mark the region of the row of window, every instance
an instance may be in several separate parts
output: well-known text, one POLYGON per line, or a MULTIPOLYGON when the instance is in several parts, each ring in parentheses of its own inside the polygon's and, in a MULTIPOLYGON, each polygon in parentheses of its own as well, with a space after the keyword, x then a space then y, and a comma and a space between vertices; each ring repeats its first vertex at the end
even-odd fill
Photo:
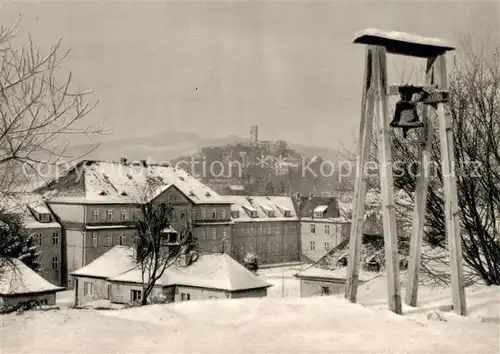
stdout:
MULTIPOLYGON (((264 244, 262 243, 258 243, 257 245, 257 249, 255 250, 258 254, 262 254, 265 252, 273 252, 280 253, 283 249, 283 252, 287 252, 289 248, 289 246, 286 242, 282 245, 279 243, 274 244, 274 245, 270 242, 267 243, 267 247, 268 248, 264 249, 264 244)), ((240 245, 239 254, 244 256, 246 252, 254 252, 254 248, 252 244, 248 244, 246 248, 244 245, 240 245)), ((294 253, 297 249, 297 245, 294 241, 291 246, 294 253)), ((233 253, 235 253, 235 249, 233 247, 233 253)))
MULTIPOLYGON (((310 249, 311 251, 315 251, 316 249, 316 242, 314 241, 310 241, 310 249)), ((324 251, 330 251, 330 243, 328 242, 324 242, 324 251)))
MULTIPOLYGON (((56 246, 59 245, 60 239, 59 232, 53 232, 52 235, 52 245, 56 246)), ((38 246, 42 246, 42 237, 43 237, 42 233, 38 233, 34 235, 35 244, 38 246)))
MULTIPOLYGON (((217 209, 213 209, 210 211, 208 211, 204 209, 200 209, 200 219, 202 220, 213 219, 217 219, 217 209)), ((221 214, 220 219, 226 219, 226 209, 221 209, 221 214)), ((192 220, 197 220, 196 215, 196 209, 192 209, 192 214, 191 216, 192 220)))
MULTIPOLYGON (((123 232, 117 236, 117 240, 115 244, 113 241, 113 237, 112 233, 108 233, 106 237, 106 246, 110 247, 114 245, 114 244, 121 245, 126 245, 126 236, 123 232)), ((92 236, 92 247, 98 247, 99 244, 98 239, 98 233, 93 231, 92 236)))
MULTIPOLYGON (((338 233, 338 227, 336 224, 335 227, 330 228, 331 225, 324 225, 324 231, 326 235, 330 234, 331 230, 331 229, 335 229, 334 234, 338 233)), ((316 233, 316 224, 310 224, 310 233, 316 233)))
MULTIPOLYGON (((109 209, 105 211, 105 219, 110 222, 113 218, 113 210, 109 209)), ((123 221, 128 221, 128 214, 127 210, 121 210, 120 213, 120 220, 123 221)), ((100 219, 100 210, 94 209, 93 212, 93 221, 99 221, 100 219)), ((137 209, 134 213, 134 219, 137 220, 139 215, 139 211, 137 209)))
MULTIPOLYGON (((214 228, 211 228, 211 232, 207 232, 207 230, 210 230, 210 228, 201 228, 200 233, 201 233, 201 237, 200 238, 204 240, 217 240, 218 238, 217 228, 216 227, 212 227, 214 228)), ((222 227, 222 235, 221 235, 223 239, 227 238, 227 229, 226 227, 222 227)))
MULTIPOLYGON (((215 209, 208 213, 209 218, 207 216, 207 212, 204 208, 200 210, 201 215, 200 220, 213 219, 217 219, 217 210, 215 209)), ((128 214, 127 210, 120 210, 120 221, 124 222, 129 220, 128 214)), ((110 222, 113 218, 113 210, 109 209, 105 211, 105 220, 110 222)), ((100 220, 100 210, 94 208, 93 213, 93 221, 96 222, 100 220)), ((226 219, 226 210, 222 208, 221 213, 221 219, 226 219)), ((192 208, 192 214, 191 216, 192 220, 196 220, 196 210, 192 208)), ((138 220, 139 212, 138 210, 134 212, 134 220, 138 220)), ((180 214, 180 218, 183 219, 186 217, 186 212, 182 211, 180 214)))
POLYGON ((292 233, 296 231, 296 225, 294 224, 288 225, 284 224, 283 227, 281 224, 273 225, 271 224, 266 227, 261 224, 256 227, 251 226, 250 228, 241 225, 241 233, 244 234, 254 235, 255 234, 259 235, 268 234, 272 234, 275 232, 279 234, 283 231, 284 235, 290 232, 292 233))

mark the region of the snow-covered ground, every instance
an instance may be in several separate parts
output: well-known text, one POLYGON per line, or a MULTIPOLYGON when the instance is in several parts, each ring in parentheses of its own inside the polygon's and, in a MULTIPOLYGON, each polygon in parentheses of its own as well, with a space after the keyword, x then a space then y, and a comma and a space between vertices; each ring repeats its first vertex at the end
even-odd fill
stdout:
MULTIPOLYGON (((451 302, 450 289, 422 288, 419 293, 419 308, 404 307, 405 316, 395 315, 387 310, 384 276, 358 288, 360 304, 351 304, 336 296, 307 298, 280 295, 259 299, 193 301, 120 310, 78 310, 70 308, 71 292, 60 293, 61 310, 27 312, 20 315, 10 314, 3 317, 1 323, 1 350, 6 353, 62 353, 157 352, 236 353, 263 352, 267 353, 368 352, 500 353, 500 287, 470 286, 467 290, 469 316, 465 319, 447 310, 451 302), (427 318, 440 316, 444 321, 427 318)), ((272 280, 294 272, 284 269, 265 269, 261 274, 272 280)), ((299 289, 285 277, 285 289, 299 289)))
POLYGON ((300 265, 288 266, 261 269, 258 271, 258 275, 266 278, 266 281, 273 286, 268 289, 268 297, 300 297, 300 281, 293 276, 300 271, 310 266, 311 265, 305 264, 300 265))

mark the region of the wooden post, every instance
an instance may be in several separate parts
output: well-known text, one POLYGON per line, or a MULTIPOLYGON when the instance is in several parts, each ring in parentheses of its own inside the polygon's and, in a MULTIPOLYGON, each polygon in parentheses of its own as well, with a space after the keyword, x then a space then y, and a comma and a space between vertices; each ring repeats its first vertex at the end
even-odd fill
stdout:
MULTIPOLYGON (((405 303, 411 306, 417 306, 418 294, 418 287, 421 258, 421 241, 423 237, 426 211, 426 206, 429 182, 429 167, 431 158, 431 154, 433 135, 433 130, 432 119, 429 118, 429 114, 436 111, 428 106, 424 108, 422 116, 423 127, 419 146, 415 202, 415 206, 413 211, 412 232, 410 244, 407 287, 405 303)), ((434 84, 434 65, 437 59, 433 57, 427 60, 425 84, 430 85, 434 84)))
POLYGON ((366 163, 369 158, 370 147, 372 140, 373 114, 373 70, 374 72, 373 57, 374 54, 372 48, 367 47, 366 52, 364 80, 361 105, 362 105, 358 146, 354 196, 349 249, 347 277, 345 288, 345 298, 354 304, 357 300, 357 290, 359 278, 360 256, 364 222, 364 213, 367 184, 366 163))
POLYGON ((378 139, 380 171, 380 176, 384 230, 385 263, 387 276, 388 304, 391 311, 398 314, 402 314, 401 291, 400 287, 399 264, 394 196, 393 173, 391 146, 389 130, 389 122, 387 106, 387 81, 386 50, 384 47, 378 46, 374 48, 374 67, 375 97, 378 122, 378 139))
MULTIPOLYGON (((445 223, 450 255, 452 293, 453 303, 453 309, 457 314, 465 316, 466 312, 465 288, 463 280, 463 273, 462 250, 458 204, 453 138, 453 134, 451 118, 451 114, 448 103, 441 103, 438 107, 439 131, 441 150, 442 170, 445 199, 445 223)), ((437 57, 437 62, 439 86, 443 89, 448 89, 447 80, 446 59, 444 55, 437 57)))

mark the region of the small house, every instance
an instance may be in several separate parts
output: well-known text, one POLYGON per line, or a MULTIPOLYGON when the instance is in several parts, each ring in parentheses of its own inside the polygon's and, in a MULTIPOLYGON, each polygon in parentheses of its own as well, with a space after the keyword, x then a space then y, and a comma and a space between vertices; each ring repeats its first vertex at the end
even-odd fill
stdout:
MULTIPOLYGON (((157 281, 151 294, 152 298, 162 295, 167 303, 180 301, 225 298, 266 297, 269 284, 262 278, 252 273, 227 254, 217 253, 194 253, 180 258, 180 261, 167 268, 163 274, 157 281)), ((86 266, 71 273, 75 280, 75 305, 81 306, 91 302, 104 299, 114 303, 123 304, 137 302, 142 299, 142 291, 143 279, 140 266, 135 261, 133 247, 116 246, 86 266)))
POLYGON ((34 300, 41 305, 55 305, 56 301, 56 293, 65 289, 57 286, 48 281, 31 269, 18 259, 3 260, 1 267, 0 288, 0 305, 15 307, 23 302, 34 300))
MULTIPOLYGON (((345 285, 347 277, 347 266, 349 261, 348 252, 349 239, 345 239, 311 266, 301 271, 294 276, 300 280, 300 289, 301 297, 307 297, 321 295, 339 295, 344 293, 345 285)), ((370 268, 375 259, 379 260, 378 253, 380 253, 362 245, 362 258, 363 266, 359 273, 359 280, 360 284, 370 281, 378 276, 380 268, 374 271, 370 268)), ((376 263, 380 265, 380 260, 376 263)))

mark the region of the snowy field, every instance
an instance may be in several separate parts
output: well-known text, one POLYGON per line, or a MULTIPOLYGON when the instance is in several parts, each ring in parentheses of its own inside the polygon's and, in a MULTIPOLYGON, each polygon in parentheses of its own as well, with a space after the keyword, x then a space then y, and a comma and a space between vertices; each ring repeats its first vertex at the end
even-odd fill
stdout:
POLYGON ((351 304, 338 297, 301 298, 297 296, 298 285, 282 275, 294 274, 292 269, 266 269, 260 274, 279 283, 283 278, 289 295, 281 297, 281 289, 273 289, 268 298, 254 299, 194 301, 121 310, 78 310, 69 308, 72 298, 71 292, 60 293, 60 310, 27 312, 20 315, 12 314, 4 316, 1 321, 2 353, 109 353, 113 352, 140 353, 150 352, 161 353, 177 352, 206 353, 316 353, 356 352, 499 353, 500 288, 477 286, 466 288, 470 317, 462 318, 449 311, 450 299, 449 289, 421 289, 419 308, 404 307, 405 315, 399 316, 389 312, 386 306, 385 279, 381 277, 359 288, 360 304, 351 304))

